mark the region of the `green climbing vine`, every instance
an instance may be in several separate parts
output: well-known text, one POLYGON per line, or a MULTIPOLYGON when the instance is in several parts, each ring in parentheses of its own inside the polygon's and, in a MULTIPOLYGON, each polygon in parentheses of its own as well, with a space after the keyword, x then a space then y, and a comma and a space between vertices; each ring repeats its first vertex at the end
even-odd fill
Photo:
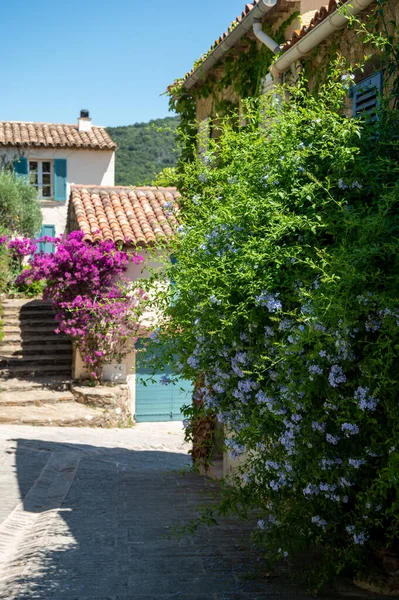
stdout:
MULTIPOLYGON (((261 85, 275 56, 264 44, 260 48, 255 40, 248 40, 246 50, 237 54, 229 52, 220 64, 223 68, 223 73, 221 77, 211 73, 202 81, 200 86, 188 90, 184 87, 185 77, 177 80, 166 90, 169 100, 170 109, 180 115, 180 126, 178 132, 180 144, 182 148, 181 163, 194 160, 196 151, 196 104, 199 99, 211 97, 214 114, 222 117, 233 113, 237 108, 239 104, 225 98, 223 92, 230 88, 237 97, 243 99, 251 97, 257 97, 261 92, 261 85)), ((288 26, 299 17, 299 12, 295 11, 273 32, 270 24, 264 24, 263 30, 279 43, 283 43, 285 39, 284 34, 288 26)), ((200 68, 214 48, 213 47, 194 63, 194 70, 200 68)), ((234 25, 229 27, 230 31, 234 25)))

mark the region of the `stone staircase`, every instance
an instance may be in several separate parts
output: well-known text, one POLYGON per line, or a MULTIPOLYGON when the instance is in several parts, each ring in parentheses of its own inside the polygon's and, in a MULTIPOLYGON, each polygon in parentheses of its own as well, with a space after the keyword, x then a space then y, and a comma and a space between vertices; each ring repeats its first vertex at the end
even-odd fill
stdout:
POLYGON ((3 299, 1 303, 3 308, 2 318, 4 337, 0 345, 0 423, 41 425, 76 426, 104 426, 104 410, 77 402, 71 390, 72 378, 72 345, 69 337, 53 333, 56 325, 51 304, 40 300, 3 299))

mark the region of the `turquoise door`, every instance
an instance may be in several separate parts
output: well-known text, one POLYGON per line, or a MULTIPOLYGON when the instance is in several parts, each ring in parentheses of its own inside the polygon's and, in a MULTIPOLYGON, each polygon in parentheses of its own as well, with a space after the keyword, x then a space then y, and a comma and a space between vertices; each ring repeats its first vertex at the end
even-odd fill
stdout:
POLYGON ((187 404, 191 404, 193 391, 193 386, 190 381, 182 380, 175 384, 171 384, 165 385, 161 383, 162 377, 166 375, 171 375, 171 370, 167 368, 153 375, 151 370, 145 366, 144 354, 138 352, 136 366, 136 422, 150 422, 183 421, 182 407, 187 404))

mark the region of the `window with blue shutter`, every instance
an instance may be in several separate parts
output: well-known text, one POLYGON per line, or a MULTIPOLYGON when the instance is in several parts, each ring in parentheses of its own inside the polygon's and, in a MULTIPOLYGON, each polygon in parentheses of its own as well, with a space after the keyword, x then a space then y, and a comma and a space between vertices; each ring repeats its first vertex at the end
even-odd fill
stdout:
POLYGON ((14 160, 13 165, 15 174, 20 177, 28 178, 28 163, 27 158, 23 157, 19 157, 21 158, 14 160))
MULTIPOLYGON (((46 236, 49 237, 55 237, 55 226, 46 224, 42 226, 40 233, 38 237, 41 238, 46 236)), ((54 253, 55 248, 53 243, 49 242, 41 242, 37 244, 39 252, 50 253, 54 253)))
POLYGON ((371 118, 375 119, 377 110, 379 105, 380 97, 382 90, 382 73, 379 72, 361 81, 354 86, 352 91, 353 95, 353 116, 369 115, 371 118))
POLYGON ((66 159, 54 159, 54 196, 55 200, 60 201, 66 201, 67 187, 67 163, 66 159))

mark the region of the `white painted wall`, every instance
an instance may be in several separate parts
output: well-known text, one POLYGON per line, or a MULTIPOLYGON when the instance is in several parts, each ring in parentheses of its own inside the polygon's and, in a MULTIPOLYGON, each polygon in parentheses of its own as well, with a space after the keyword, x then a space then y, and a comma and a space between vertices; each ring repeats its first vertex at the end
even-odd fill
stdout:
MULTIPOLYGON (((96 150, 69 148, 29 148, 25 149, 13 148, 5 148, 0 150, 0 163, 4 160, 8 162, 20 156, 25 156, 28 160, 41 159, 39 160, 61 158, 67 160, 67 200, 69 199, 71 184, 79 184, 113 186, 115 182, 115 152, 108 150, 96 150)), ((43 224, 55 225, 57 236, 64 232, 66 223, 68 206, 68 200, 66 202, 56 201, 42 201, 43 224)))

